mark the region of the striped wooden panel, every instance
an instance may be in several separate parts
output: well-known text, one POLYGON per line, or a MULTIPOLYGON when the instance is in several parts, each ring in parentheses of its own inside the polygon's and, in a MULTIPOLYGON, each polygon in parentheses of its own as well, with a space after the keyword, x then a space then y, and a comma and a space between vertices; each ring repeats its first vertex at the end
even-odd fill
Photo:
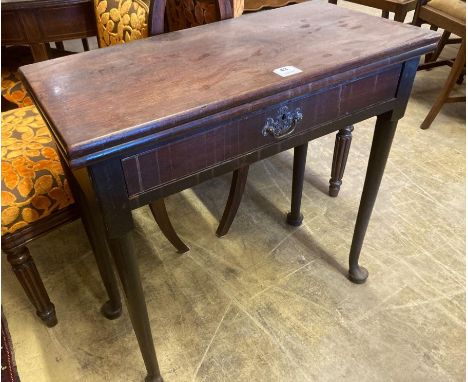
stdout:
POLYGON ((401 68, 398 66, 378 74, 364 78, 309 95, 293 99, 275 106, 260 110, 210 129, 202 131, 131 157, 125 158, 122 162, 129 198, 167 183, 190 175, 220 163, 248 153, 265 146, 278 142, 273 138, 262 134, 266 119, 270 117, 276 117, 278 109, 285 104, 291 111, 300 108, 303 114, 303 120, 298 124, 294 134, 309 130, 320 124, 327 122, 370 105, 386 101, 394 98, 401 68))

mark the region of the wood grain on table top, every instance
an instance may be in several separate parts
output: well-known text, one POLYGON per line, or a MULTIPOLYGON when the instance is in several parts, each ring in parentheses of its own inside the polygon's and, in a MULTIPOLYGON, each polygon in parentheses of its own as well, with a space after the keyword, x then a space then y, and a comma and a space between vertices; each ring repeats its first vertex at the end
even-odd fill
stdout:
POLYGON ((241 104, 344 72, 354 75, 352 70, 376 61, 386 64, 390 58, 419 50, 427 51, 438 39, 438 35, 430 31, 341 8, 334 5, 307 2, 300 4, 243 16, 238 18, 162 35, 122 45, 101 49, 25 66, 21 70, 39 107, 44 112, 69 160, 123 143, 167 128, 173 125, 216 113, 241 104), (303 72, 286 78, 274 74, 272 70, 291 64, 303 72))
POLYGON ((33 9, 37 8, 42 9, 49 7, 53 7, 66 5, 86 3, 89 3, 90 9, 92 12, 92 0, 1 0, 1 7, 2 11, 7 11, 21 9, 33 9))

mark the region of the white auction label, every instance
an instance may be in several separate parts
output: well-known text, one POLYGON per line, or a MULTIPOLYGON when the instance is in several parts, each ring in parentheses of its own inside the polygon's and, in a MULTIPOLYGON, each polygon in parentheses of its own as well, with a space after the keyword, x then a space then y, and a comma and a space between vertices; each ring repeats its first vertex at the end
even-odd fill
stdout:
POLYGON ((293 66, 283 66, 285 67, 278 68, 273 71, 276 74, 280 76, 285 77, 293 75, 301 72, 303 71, 293 66))

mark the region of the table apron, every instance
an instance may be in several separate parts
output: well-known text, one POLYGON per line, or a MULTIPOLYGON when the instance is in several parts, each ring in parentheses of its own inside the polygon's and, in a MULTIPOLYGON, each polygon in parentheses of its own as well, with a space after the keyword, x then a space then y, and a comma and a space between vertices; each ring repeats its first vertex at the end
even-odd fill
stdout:
POLYGON ((22 9, 2 11, 1 19, 2 23, 2 45, 7 44, 29 44, 50 42, 95 36, 96 34, 96 24, 90 3, 79 3, 61 6, 57 5, 44 8, 22 9))
POLYGON ((397 65, 379 73, 370 75, 347 83, 285 101, 266 108, 254 111, 246 115, 218 125, 193 131, 190 135, 163 142, 158 142, 158 146, 125 158, 121 161, 129 199, 141 199, 142 195, 174 182, 205 171, 211 172, 214 168, 231 162, 247 161, 246 157, 258 157, 258 160, 266 157, 265 153, 275 153, 294 146, 291 142, 305 141, 310 134, 319 131, 322 135, 327 133, 329 126, 324 131, 324 125, 337 127, 337 122, 350 115, 357 115, 365 109, 369 109, 369 105, 378 105, 395 99, 398 85, 398 79, 401 73, 401 65, 397 65), (276 138, 265 131, 266 123, 270 126, 276 122, 288 121, 288 114, 302 117, 303 119, 286 125, 285 138, 276 138))

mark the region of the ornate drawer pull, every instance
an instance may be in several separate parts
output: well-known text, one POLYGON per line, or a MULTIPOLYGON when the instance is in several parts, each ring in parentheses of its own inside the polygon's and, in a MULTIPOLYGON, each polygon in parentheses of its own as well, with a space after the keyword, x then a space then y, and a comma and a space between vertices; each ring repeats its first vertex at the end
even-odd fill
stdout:
POLYGON ((298 122, 302 120, 303 116, 302 112, 300 108, 296 108, 296 110, 290 112, 287 106, 282 106, 279 110, 276 119, 270 118, 272 117, 267 118, 265 125, 262 130, 263 137, 264 136, 270 135, 277 139, 281 139, 286 137, 292 134, 298 122))

